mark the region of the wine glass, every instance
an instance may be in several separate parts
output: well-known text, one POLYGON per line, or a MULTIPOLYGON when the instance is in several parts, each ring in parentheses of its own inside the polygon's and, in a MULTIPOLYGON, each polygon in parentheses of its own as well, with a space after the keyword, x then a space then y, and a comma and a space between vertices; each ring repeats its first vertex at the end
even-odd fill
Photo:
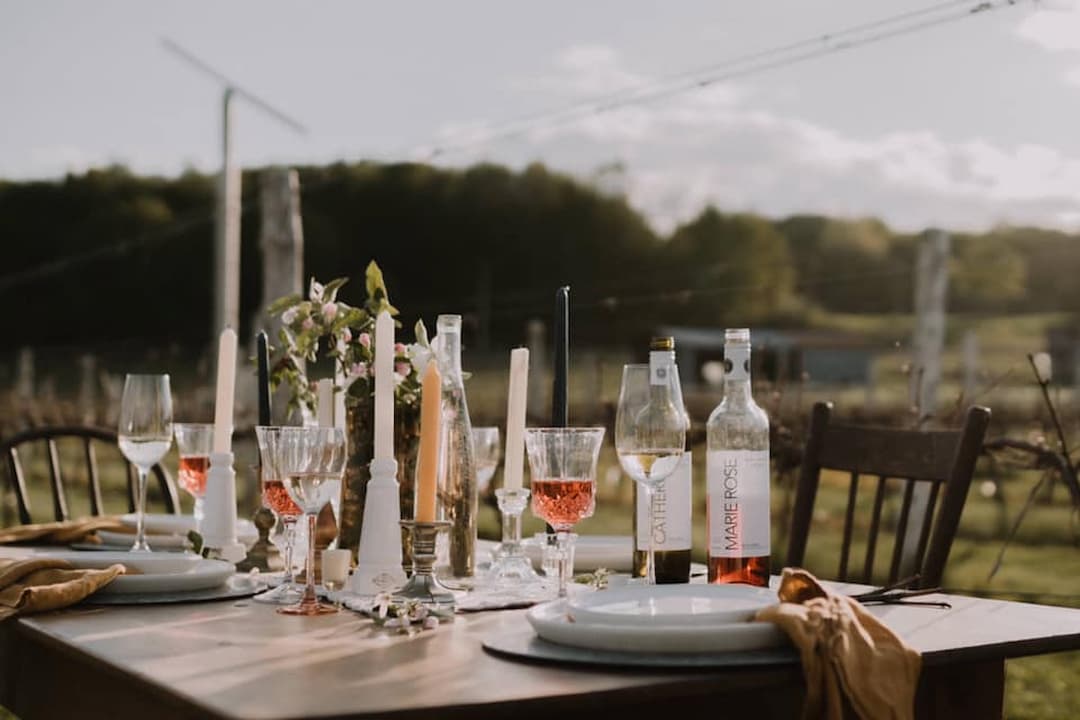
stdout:
POLYGON ((654 524, 653 490, 677 468, 684 452, 688 418, 683 407, 677 367, 671 366, 667 373, 651 373, 648 364, 629 364, 624 366, 615 426, 615 444, 621 467, 644 490, 648 509, 648 538, 645 583, 655 585, 654 545, 652 528, 654 524))
POLYGON ((316 615, 338 612, 335 607, 318 602, 314 580, 315 562, 316 518, 322 508, 339 492, 347 458, 345 432, 340 428, 318 427, 281 427, 278 442, 278 461, 287 493, 307 517, 308 541, 306 571, 306 584, 303 597, 297 605, 278 608, 279 614, 316 615))
POLYGON ((168 375, 152 375, 128 374, 125 379, 118 426, 118 444, 123 455, 136 467, 138 476, 136 506, 136 539, 131 549, 135 552, 149 552, 150 548, 145 539, 144 523, 147 476, 151 468, 161 460, 171 445, 173 432, 171 395, 168 375))
POLYGON ((175 437, 179 456, 178 485, 194 497, 193 514, 197 530, 202 531, 203 505, 206 488, 206 480, 213 437, 214 424, 198 423, 176 423, 174 427, 175 437))
POLYGON ((524 434, 531 474, 532 512, 556 529, 558 549, 558 597, 566 597, 568 562, 572 548, 571 531, 577 522, 592 515, 595 509, 595 480, 597 460, 605 430, 601 428, 528 428, 524 434))
POLYGON ((256 435, 259 449, 262 496, 262 504, 273 512, 277 520, 271 539, 282 554, 284 562, 281 582, 278 586, 254 597, 255 601, 284 605, 294 605, 303 598, 302 590, 295 584, 293 552, 296 536, 296 522, 303 513, 299 506, 292 500, 286 488, 279 458, 279 440, 282 428, 270 426, 256 426, 256 435))
POLYGON ((501 455, 500 433, 498 427, 473 427, 472 431, 477 477, 477 487, 480 495, 484 495, 497 469, 501 455))

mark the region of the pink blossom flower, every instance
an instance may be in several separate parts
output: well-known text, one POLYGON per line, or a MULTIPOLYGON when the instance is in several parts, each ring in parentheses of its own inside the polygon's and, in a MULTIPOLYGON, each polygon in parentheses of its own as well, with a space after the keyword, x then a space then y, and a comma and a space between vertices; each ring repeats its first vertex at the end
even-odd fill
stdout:
POLYGON ((351 330, 347 327, 342 330, 342 339, 344 343, 349 343, 352 339, 351 330))
POLYGON ((328 302, 322 305, 321 310, 324 318, 328 321, 333 321, 339 311, 336 303, 328 302))
POLYGON ((394 351, 396 355, 403 355, 407 352, 407 348, 405 344, 399 342, 394 344, 394 351))
POLYGON ((306 331, 310 331, 314 326, 314 322, 311 317, 306 317, 303 321, 301 325, 302 329, 306 331))
POLYGON ((411 367, 410 363, 404 362, 399 362, 395 364, 395 372, 399 375, 403 377, 407 377, 410 373, 411 367))
POLYGON ((371 345, 371 335, 365 332, 360 334, 358 338, 359 343, 365 348, 369 349, 371 345))

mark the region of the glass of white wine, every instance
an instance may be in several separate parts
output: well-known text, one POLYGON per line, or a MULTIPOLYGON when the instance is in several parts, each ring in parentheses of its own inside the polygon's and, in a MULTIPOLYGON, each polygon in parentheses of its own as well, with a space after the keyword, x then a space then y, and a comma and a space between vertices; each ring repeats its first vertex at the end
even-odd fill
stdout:
POLYGON ((147 478, 150 469, 163 458, 172 443, 173 431, 173 421, 169 375, 153 375, 127 374, 121 402, 118 432, 118 444, 123 455, 136 467, 138 475, 136 505, 136 537, 132 552, 147 552, 151 550, 145 539, 144 521, 147 478))
POLYGON ((303 596, 298 604, 277 609, 279 613, 301 615, 317 615, 338 612, 335 607, 320 603, 316 594, 315 575, 316 518, 323 507, 339 494, 346 463, 346 437, 342 428, 316 427, 287 427, 281 429, 278 441, 278 462, 288 494, 307 518, 308 540, 306 571, 306 583, 303 596))
MULTIPOLYGON (((624 366, 615 426, 615 446, 622 469, 645 491, 649 515, 649 528, 653 527, 653 490, 676 469, 684 452, 688 420, 682 406, 677 367, 671 366, 663 373, 650 372, 650 366, 645 364, 629 364, 624 366)), ((649 531, 647 552, 646 583, 650 585, 656 584, 653 532, 649 531)))

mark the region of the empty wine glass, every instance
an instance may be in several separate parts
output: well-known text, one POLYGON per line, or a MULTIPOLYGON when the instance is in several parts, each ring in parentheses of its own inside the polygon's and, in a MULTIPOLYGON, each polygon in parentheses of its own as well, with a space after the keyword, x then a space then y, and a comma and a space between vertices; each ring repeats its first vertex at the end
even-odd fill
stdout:
POLYGON ((281 427, 278 442, 278 462, 288 494, 307 517, 308 538, 305 588, 303 597, 297 605, 279 608, 278 613, 305 615, 316 615, 338 612, 335 607, 318 602, 314 580, 315 558, 316 520, 320 510, 339 492, 346 463, 346 445, 344 429, 339 428, 317 427, 281 427))
POLYGON ((500 431, 498 427, 473 427, 472 431, 477 475, 477 486, 480 496, 485 494, 496 472, 501 456, 500 431))
POLYGON ((214 425, 203 423, 175 423, 174 429, 179 459, 178 476, 178 485, 194 497, 193 514, 197 530, 202 532, 203 504, 206 489, 206 479, 209 466, 209 457, 212 446, 214 425))
POLYGON ((524 434, 531 475, 532 512, 556 529, 558 548, 558 597, 565 597, 568 571, 568 561, 572 547, 571 530, 579 521, 592 515, 595 509, 595 478, 597 461, 605 430, 601 428, 528 428, 524 434))
MULTIPOLYGON (((688 420, 682 404, 677 368, 673 365, 664 373, 651 373, 649 364, 624 365, 615 426, 615 444, 621 466, 646 494, 649 528, 653 527, 653 490, 676 469, 684 452, 688 420)), ((655 584, 653 532, 648 532, 646 584, 655 584)))
POLYGON ((121 403, 118 431, 118 442, 121 452, 136 468, 138 477, 136 504, 136 539, 132 547, 133 552, 147 552, 151 550, 145 539, 144 522, 147 476, 151 468, 161 460, 171 445, 173 432, 171 395, 168 375, 151 375, 127 374, 125 381, 121 403))

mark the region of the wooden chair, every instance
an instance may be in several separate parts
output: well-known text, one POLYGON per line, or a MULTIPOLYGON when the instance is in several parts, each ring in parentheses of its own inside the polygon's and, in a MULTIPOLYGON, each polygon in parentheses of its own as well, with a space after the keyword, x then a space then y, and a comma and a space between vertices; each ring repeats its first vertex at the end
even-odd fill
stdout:
MULTIPOLYGON (((44 443, 47 457, 54 518, 58 520, 69 520, 68 501, 64 475, 62 471, 58 441, 72 439, 82 441, 81 461, 85 464, 88 486, 90 514, 96 516, 104 514, 101 484, 95 448, 97 442, 117 447, 117 435, 115 431, 88 427, 45 427, 28 430, 17 434, 0 444, 0 455, 6 457, 10 478, 14 489, 20 523, 27 524, 32 522, 31 507, 26 470, 21 456, 21 450, 34 443, 44 443)), ((156 464, 149 473, 157 481, 167 513, 179 512, 177 492, 170 476, 163 466, 156 464)), ((127 470, 128 506, 130 511, 135 511, 137 476, 135 466, 123 458, 127 470)))
POLYGON ((839 580, 870 584, 881 525, 887 479, 903 479, 904 486, 888 578, 889 583, 898 582, 915 483, 930 483, 929 497, 915 551, 914 566, 920 577, 915 587, 935 587, 939 585, 958 526, 991 413, 984 407, 970 407, 961 430, 909 430, 859 426, 831 422, 832 403, 816 403, 813 409, 806 448, 797 489, 787 555, 787 566, 802 566, 822 469, 849 472, 850 476, 838 576, 839 580), (848 571, 859 481, 863 476, 876 476, 876 488, 868 533, 865 559, 860 574, 848 571), (935 518, 934 513, 940 495, 942 499, 935 518))

